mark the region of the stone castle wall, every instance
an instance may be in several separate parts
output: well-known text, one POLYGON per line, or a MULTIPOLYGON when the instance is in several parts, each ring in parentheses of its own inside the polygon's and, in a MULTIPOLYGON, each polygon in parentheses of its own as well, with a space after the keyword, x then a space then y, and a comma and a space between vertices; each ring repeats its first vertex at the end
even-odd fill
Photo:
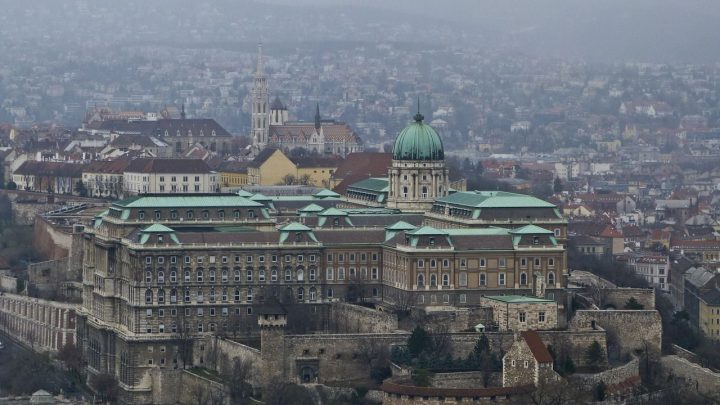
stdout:
POLYGON ((661 348, 662 336, 662 327, 659 313, 655 310, 614 310, 610 311, 588 310, 579 310, 571 321, 571 328, 577 330, 593 330, 593 325, 603 328, 607 333, 608 356, 625 357, 636 351, 643 351, 648 350, 651 355, 659 356, 661 348))
POLYGON ((583 386, 590 387, 594 386, 601 382, 601 381, 607 385, 619 384, 628 380, 634 377, 639 377, 639 360, 637 357, 633 357, 627 364, 598 373, 592 374, 575 374, 570 377, 571 381, 575 381, 583 386))
POLYGON ((333 326, 334 333, 389 333, 398 329, 398 320, 395 314, 365 307, 344 303, 334 303, 330 305, 329 312, 330 322, 333 326))
POLYGON ((222 374, 227 374, 232 372, 233 365, 235 360, 239 359, 250 365, 251 369, 250 375, 252 380, 248 382, 254 385, 261 383, 260 375, 261 375, 263 363, 262 363, 260 350, 245 345, 228 339, 214 337, 208 339, 205 344, 208 348, 208 366, 222 374))
POLYGON ((686 381, 691 387, 697 389, 701 394, 706 395, 715 396, 720 390, 720 373, 716 373, 710 370, 676 355, 670 355, 668 356, 663 356, 660 360, 662 374, 665 378, 682 379, 686 381))
POLYGON ((33 229, 33 247, 39 252, 41 257, 47 260, 51 260, 63 258, 69 256, 72 249, 73 237, 71 228, 65 229, 57 227, 49 221, 44 218, 40 215, 35 216, 35 223, 33 229))
POLYGON ((179 370, 155 369, 151 373, 153 383, 152 396, 152 403, 160 405, 180 404, 185 405, 219 403, 229 403, 229 396, 224 386, 220 383, 200 376, 186 370, 179 370))
POLYGON ((630 298, 635 298, 636 301, 643 306, 645 310, 650 310, 655 308, 655 293, 654 289, 636 288, 615 288, 604 290, 605 294, 603 305, 604 306, 612 305, 615 309, 623 310, 625 306, 630 298))
MULTIPOLYGON (((478 371, 472 371, 468 372, 442 373, 435 373, 431 379, 431 386, 438 388, 477 388, 483 386, 483 373, 478 371)), ((497 387, 502 385, 502 373, 498 372, 491 373, 488 386, 493 387, 497 387)))
POLYGON ((12 294, 2 293, 0 297, 0 330, 13 337, 22 344, 40 351, 56 352, 69 342, 76 343, 76 307, 69 304, 12 294))

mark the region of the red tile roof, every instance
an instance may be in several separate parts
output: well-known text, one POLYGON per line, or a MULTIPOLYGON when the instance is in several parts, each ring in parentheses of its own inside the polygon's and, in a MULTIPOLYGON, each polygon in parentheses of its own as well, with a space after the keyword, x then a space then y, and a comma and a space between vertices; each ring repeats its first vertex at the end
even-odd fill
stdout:
POLYGON ((334 189, 335 192, 342 194, 346 192, 348 186, 359 181, 372 177, 387 177, 388 170, 392 162, 392 153, 365 152, 347 154, 345 159, 337 168, 334 175, 334 179, 341 179, 341 181, 334 189))
POLYGON ((521 335, 530 349, 534 357, 538 363, 552 363, 553 361, 552 357, 549 352, 547 348, 542 341, 539 335, 535 330, 531 330, 521 332, 521 335))

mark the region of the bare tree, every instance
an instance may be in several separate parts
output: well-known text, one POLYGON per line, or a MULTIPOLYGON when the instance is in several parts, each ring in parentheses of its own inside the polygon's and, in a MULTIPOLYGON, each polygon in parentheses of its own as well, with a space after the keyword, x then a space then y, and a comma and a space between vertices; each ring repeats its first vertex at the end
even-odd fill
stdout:
POLYGON ((187 365, 192 364, 192 356, 193 338, 190 321, 186 319, 182 308, 178 308, 176 319, 175 321, 177 326, 177 343, 178 353, 183 364, 183 369, 187 368, 187 365))
POLYGON ((448 326, 445 324, 435 324, 430 327, 429 333, 430 335, 430 344, 431 346, 430 351, 435 358, 443 358, 452 354, 452 342, 448 326))
POLYGON ((563 380, 559 381, 542 381, 536 386, 534 390, 523 395, 514 396, 512 399, 512 404, 553 405, 572 405, 585 402, 590 399, 587 391, 583 393, 582 389, 573 384, 569 384, 563 380))
POLYGON ((191 390, 190 394, 194 404, 199 405, 210 405, 210 394, 204 384, 200 383, 196 383, 191 390))
POLYGON ((251 360, 241 357, 239 357, 233 360, 232 367, 228 367, 225 371, 223 377, 228 382, 230 398, 233 404, 240 404, 245 403, 252 393, 252 386, 249 381, 252 374, 253 364, 251 360))

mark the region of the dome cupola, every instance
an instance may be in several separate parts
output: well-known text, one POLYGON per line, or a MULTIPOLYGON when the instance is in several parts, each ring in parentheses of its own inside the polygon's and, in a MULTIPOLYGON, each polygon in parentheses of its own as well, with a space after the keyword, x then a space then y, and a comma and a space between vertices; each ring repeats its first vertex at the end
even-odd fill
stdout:
POLYGON ((414 117, 414 122, 409 125, 402 130, 396 139, 393 148, 393 160, 434 161, 444 160, 444 151, 441 139, 437 133, 430 125, 423 123, 424 116, 418 112, 414 117))

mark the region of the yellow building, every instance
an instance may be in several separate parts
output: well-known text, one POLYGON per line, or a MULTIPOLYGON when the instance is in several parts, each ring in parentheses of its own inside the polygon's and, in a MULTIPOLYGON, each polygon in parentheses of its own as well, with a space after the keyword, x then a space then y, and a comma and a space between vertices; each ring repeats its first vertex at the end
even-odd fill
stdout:
POLYGON ((312 157, 290 158, 296 167, 296 172, 295 177, 299 183, 304 184, 331 188, 330 180, 342 160, 330 157, 312 157))
POLYGON ((248 184, 253 185, 275 185, 282 184, 284 179, 287 175, 291 175, 295 176, 297 171, 295 165, 283 152, 278 149, 272 148, 267 148, 260 152, 256 158, 248 164, 247 172, 248 176, 248 184))
MULTIPOLYGON (((700 300, 699 303, 699 324, 700 328, 706 336, 714 340, 720 340, 720 307, 715 303, 710 303, 700 300)), ((714 295, 718 295, 716 291, 714 295)))
POLYGON ((280 149, 268 148, 260 152, 256 158, 247 165, 247 184, 256 185, 301 184, 323 187, 329 187, 331 178, 341 161, 337 158, 315 156, 297 157, 288 158, 280 149))
POLYGON ((220 188, 235 188, 248 185, 248 162, 231 162, 223 162, 217 170, 220 177, 220 188))

